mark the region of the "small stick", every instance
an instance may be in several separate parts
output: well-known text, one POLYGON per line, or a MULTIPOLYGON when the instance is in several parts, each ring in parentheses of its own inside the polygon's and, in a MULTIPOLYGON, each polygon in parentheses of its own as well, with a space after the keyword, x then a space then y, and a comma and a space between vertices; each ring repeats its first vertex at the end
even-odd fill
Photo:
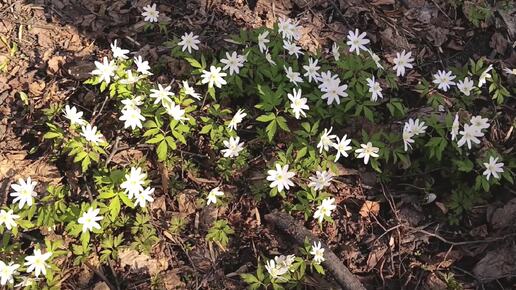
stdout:
POLYGON ((324 254, 325 261, 321 263, 332 273, 339 284, 346 290, 366 290, 366 289, 356 276, 349 271, 349 270, 335 254, 330 250, 328 246, 317 238, 313 236, 313 234, 304 227, 296 223, 296 221, 289 214, 281 212, 276 212, 265 215, 265 220, 277 228, 293 237, 298 244, 303 244, 306 238, 311 244, 315 241, 320 242, 325 249, 324 254))

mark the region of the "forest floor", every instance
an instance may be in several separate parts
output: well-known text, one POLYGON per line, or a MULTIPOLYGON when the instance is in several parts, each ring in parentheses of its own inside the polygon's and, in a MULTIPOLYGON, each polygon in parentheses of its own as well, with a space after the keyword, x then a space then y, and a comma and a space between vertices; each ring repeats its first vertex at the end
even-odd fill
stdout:
MULTIPOLYGON (((182 76, 184 64, 169 57, 164 42, 190 30, 202 36, 204 50, 221 48, 222 40, 244 28, 271 27, 281 15, 299 19, 303 29, 302 45, 305 49, 314 50, 345 38, 348 31, 357 27, 371 38, 373 50, 389 62, 402 49, 413 51, 419 68, 431 69, 466 64, 470 58, 487 57, 490 62, 516 67, 516 10, 493 9, 491 16, 477 22, 462 8, 456 8, 450 1, 434 0, 397 1, 393 0, 336 0, 226 0, 158 1, 160 11, 167 19, 167 32, 144 31, 140 8, 151 2, 146 0, 0 0, 0 205, 5 204, 10 184, 20 176, 36 176, 41 184, 80 184, 79 172, 66 163, 56 161, 42 140, 45 127, 40 121, 44 109, 51 104, 73 103, 88 112, 95 111, 101 101, 92 88, 82 84, 92 70, 94 61, 109 53, 109 44, 117 38, 127 48, 153 63, 160 63, 169 73, 154 77, 164 82, 182 76)), ((342 168, 344 182, 335 183, 336 198, 349 215, 335 218, 335 222, 322 229, 313 221, 304 224, 315 235, 321 237, 368 289, 516 289, 516 251, 513 222, 516 218, 516 199, 505 198, 473 208, 458 226, 449 226, 446 220, 446 204, 437 202, 421 207, 408 192, 398 192, 380 181, 374 173, 342 168)), ((265 222, 264 215, 273 211, 276 205, 260 203, 251 196, 242 195, 229 205, 218 209, 197 207, 186 190, 173 196, 158 195, 151 209, 157 222, 177 214, 188 221, 185 232, 177 236, 160 230, 161 241, 153 249, 152 256, 144 258, 133 252, 120 253, 120 259, 112 268, 101 267, 95 270, 85 266, 69 267, 63 284, 65 289, 102 289, 106 279, 114 281, 124 289, 147 289, 151 287, 151 274, 162 273, 162 284, 168 289, 239 289, 246 287, 237 275, 252 268, 261 253, 280 254, 292 248, 290 237, 275 230, 265 222), (216 216, 225 216, 237 233, 224 251, 207 243, 201 234, 216 216), (142 272, 134 261, 139 259, 148 268, 142 272)), ((133 159, 147 154, 144 150, 128 149, 114 155, 113 164, 127 164, 133 159)), ((331 288, 331 277, 314 277, 305 283, 307 288, 331 288)), ((191 184, 215 182, 207 176, 188 176, 191 184)), ((414 70, 404 81, 416 85, 419 74, 414 70)), ((471 6, 484 1, 466 1, 471 6)), ((161 176, 159 166, 153 166, 158 173, 153 176, 161 176)))

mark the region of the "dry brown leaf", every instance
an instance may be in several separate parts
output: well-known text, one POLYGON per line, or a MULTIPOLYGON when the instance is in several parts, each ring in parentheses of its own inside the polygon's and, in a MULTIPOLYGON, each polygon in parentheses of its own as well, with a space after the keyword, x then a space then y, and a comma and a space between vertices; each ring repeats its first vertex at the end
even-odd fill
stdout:
POLYGON ((445 204, 440 202, 435 202, 434 204, 444 213, 442 214, 446 214, 448 211, 448 210, 445 204))
POLYGON ((153 276, 167 269, 169 265, 166 258, 159 259, 155 259, 145 254, 141 254, 135 250, 127 248, 119 252, 120 265, 123 267, 128 266, 133 270, 147 270, 151 276, 153 276))
POLYGON ((110 290, 109 286, 104 282, 103 281, 101 282, 96 283, 93 289, 94 290, 110 290))
POLYGON ((368 201, 366 200, 359 212, 360 215, 365 218, 370 216, 371 214, 376 216, 377 215, 378 215, 380 209, 380 205, 378 202, 374 201, 368 201))
POLYGON ((48 61, 47 63, 48 67, 47 72, 50 74, 56 74, 59 70, 61 66, 64 62, 65 58, 62 56, 52 56, 48 61))
POLYGON ((506 38, 501 33, 497 32, 493 34, 489 43, 489 46, 494 49, 495 49, 498 54, 503 55, 504 55, 509 43, 506 38))
POLYGON ((25 178, 28 176, 34 176, 33 180, 34 180, 41 184, 48 184, 55 185, 59 184, 62 178, 59 171, 56 166, 43 159, 39 159, 35 161, 24 159, 26 155, 24 151, 17 154, 11 154, 4 158, 0 155, 0 181, 5 178, 10 178, 14 181, 16 181, 20 178, 25 178))
POLYGON ((186 289, 186 285, 182 280, 181 282, 181 277, 177 274, 181 272, 180 271, 179 269, 175 269, 167 271, 162 275, 162 280, 165 287, 165 289, 169 290, 176 289, 186 289))
POLYGON ((195 201, 188 197, 196 196, 193 194, 189 194, 187 195, 188 192, 183 192, 178 195, 177 199, 180 213, 182 213, 188 215, 195 213, 196 210, 195 201))
POLYGON ((373 250, 369 255, 367 261, 367 267, 366 271, 368 271, 374 268, 383 257, 388 249, 389 248, 383 245, 382 246, 376 247, 373 250))
POLYGON ((443 281, 434 273, 430 273, 423 284, 423 290, 438 290, 445 289, 447 288, 447 284, 443 281))
POLYGON ((391 5, 395 4, 395 1, 393 0, 376 0, 371 3, 371 4, 375 6, 387 5, 391 5))
POLYGON ((509 227, 514 225, 514 221, 516 218, 516 197, 508 202, 502 207, 495 210, 489 219, 489 223, 493 226, 494 229, 500 229, 509 227))
POLYGON ((191 172, 188 172, 187 174, 188 178, 192 180, 194 183, 202 185, 205 184, 217 184, 220 183, 216 180, 212 180, 204 178, 194 176, 191 172))
POLYGON ((45 82, 41 80, 37 80, 29 84, 29 90, 32 95, 36 96, 40 96, 45 88, 45 82))
POLYGON ((473 270, 473 274, 483 283, 496 280, 502 278, 508 277, 512 277, 516 276, 516 261, 514 258, 516 255, 516 246, 513 246, 507 247, 503 247, 497 248, 487 253, 475 266, 473 270))

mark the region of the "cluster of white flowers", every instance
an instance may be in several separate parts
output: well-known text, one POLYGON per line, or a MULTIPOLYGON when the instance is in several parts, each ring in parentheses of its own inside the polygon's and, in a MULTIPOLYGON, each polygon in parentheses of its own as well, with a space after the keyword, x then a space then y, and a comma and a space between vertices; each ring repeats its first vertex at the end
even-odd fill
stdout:
POLYGON ((452 127, 451 135, 452 133, 452 141, 457 137, 457 133, 462 136, 457 143, 458 147, 462 147, 466 143, 469 149, 471 149, 472 143, 477 144, 481 143, 479 138, 481 138, 486 134, 481 131, 490 127, 490 125, 487 118, 483 118, 480 116, 475 116, 471 118, 469 124, 464 124, 462 131, 459 131, 460 127, 459 119, 457 114, 452 127))
POLYGON ((302 29, 300 25, 299 24, 299 20, 295 20, 288 18, 281 17, 278 21, 278 31, 285 40, 291 41, 293 40, 298 41, 300 40, 302 35, 301 30, 302 29))
MULTIPOLYGON (((323 151, 328 151, 330 147, 336 149, 337 151, 335 162, 339 160, 340 156, 348 157, 348 151, 352 149, 351 145, 350 147, 351 139, 347 139, 347 135, 343 135, 342 140, 335 135, 331 135, 332 128, 331 126, 329 130, 325 128, 323 134, 321 135, 319 143, 318 142, 317 147, 322 154, 323 151), (337 143, 332 141, 337 138, 337 143)), ((364 164, 368 164, 370 157, 378 158, 379 148, 373 146, 371 142, 367 142, 366 144, 361 144, 359 148, 354 151, 357 153, 357 158, 364 158, 364 164)))
POLYGON ((287 273, 291 270, 291 267, 296 258, 295 255, 289 255, 287 256, 281 255, 267 261, 265 267, 272 279, 283 279, 282 275, 286 274, 287 273))
POLYGON ((320 98, 327 101, 327 105, 331 105, 334 101, 336 104, 340 104, 340 97, 346 98, 348 95, 346 91, 348 87, 345 83, 341 85, 341 81, 337 74, 332 75, 330 71, 325 72, 321 73, 319 80, 320 80, 319 89, 324 93, 320 98))
POLYGON ((412 148, 411 144, 415 142, 416 141, 412 138, 417 135, 424 134, 426 131, 427 127, 424 122, 420 122, 419 119, 414 120, 411 118, 404 124, 402 136, 404 144, 404 150, 407 151, 409 147, 412 148))
MULTIPOLYGON (((296 258, 296 255, 281 255, 275 257, 271 259, 266 262, 265 267, 268 273, 272 279, 282 280, 286 278, 282 276, 289 272, 294 270, 292 266, 296 258)), ((324 254, 325 250, 322 246, 321 242, 316 242, 314 241, 310 248, 310 253, 313 257, 312 260, 314 264, 319 264, 325 261, 324 254)))
MULTIPOLYGON (((34 199, 37 195, 35 188, 38 183, 29 177, 25 180, 20 178, 17 184, 12 184, 11 188, 15 191, 10 193, 10 197, 14 197, 13 203, 18 203, 18 208, 21 209, 26 205, 30 207, 34 204, 34 199)), ((25 257, 27 267, 26 272, 29 273, 33 272, 37 278, 41 274, 46 275, 46 270, 49 266, 46 264, 46 260, 49 259, 52 253, 48 253, 42 254, 39 249, 35 249, 33 255, 25 257)), ((0 260, 0 285, 5 285, 14 281, 13 276, 17 273, 17 269, 21 266, 12 262, 7 264, 0 260)), ((10 230, 17 226, 16 221, 20 216, 13 213, 13 210, 0 210, 0 226, 5 225, 6 229, 10 230)))
POLYGON ((142 122, 145 121, 145 117, 142 115, 141 110, 139 106, 143 104, 142 97, 140 96, 134 97, 136 98, 121 100, 124 106, 121 112, 122 116, 118 119, 125 122, 124 124, 124 128, 129 128, 130 126, 133 130, 136 128, 142 128, 142 122))
POLYGON ((136 199, 136 205, 139 205, 141 207, 145 207, 147 202, 151 202, 154 201, 152 195, 155 189, 150 187, 143 187, 146 183, 147 174, 139 167, 131 167, 130 172, 125 175, 125 181, 119 186, 123 189, 130 199, 136 199))
MULTIPOLYGON (((455 82, 456 76, 450 71, 437 70, 439 71, 433 75, 433 83, 437 85, 439 90, 440 89, 447 93, 451 86, 456 85, 458 90, 466 96, 470 96, 471 92, 474 88, 474 81, 468 77, 466 77, 462 80, 455 82)), ((485 84, 492 78, 490 72, 493 68, 493 64, 491 64, 480 74, 478 82, 477 87, 480 88, 485 84)))
POLYGON ((75 106, 70 107, 69 105, 66 105, 64 111, 64 117, 70 121, 70 126, 81 125, 81 131, 80 135, 84 137, 87 141, 93 144, 98 145, 104 142, 104 137, 101 132, 98 131, 96 126, 93 126, 86 121, 82 118, 83 112, 78 110, 75 106))
MULTIPOLYGON (((224 157, 237 157, 244 148, 243 143, 240 143, 240 137, 236 136, 234 137, 230 137, 230 139, 223 141, 224 146, 226 146, 226 149, 222 149, 221 151, 224 157)), ((238 126, 243 120, 243 119, 247 114, 240 108, 235 114, 230 121, 228 125, 228 129, 231 130, 236 131, 238 126)))
MULTIPOLYGON (((27 266, 26 272, 30 273, 34 272, 34 274, 37 278, 41 274, 46 275, 47 268, 51 267, 47 264, 47 261, 52 255, 51 251, 43 254, 40 249, 35 249, 32 255, 26 256, 24 265, 27 266)), ((6 263, 0 259, 0 285, 2 286, 14 283, 14 276, 18 274, 18 268, 20 268, 20 265, 13 262, 6 263)), ((17 285, 14 287, 23 286, 30 286, 25 283, 21 285, 17 285)))

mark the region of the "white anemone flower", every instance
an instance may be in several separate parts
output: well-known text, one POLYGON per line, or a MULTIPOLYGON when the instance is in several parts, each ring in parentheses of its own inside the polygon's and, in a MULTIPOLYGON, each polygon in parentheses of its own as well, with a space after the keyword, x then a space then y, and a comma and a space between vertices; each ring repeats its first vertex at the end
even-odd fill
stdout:
POLYGON ((355 150, 356 154, 357 152, 358 154, 357 158, 363 158, 364 160, 364 164, 368 164, 368 162, 371 157, 375 158, 379 157, 378 152, 379 152, 379 148, 378 147, 374 147, 371 142, 366 143, 368 144, 360 144, 361 148, 355 150))
POLYGON ((195 51, 199 49, 198 44, 201 42, 198 40, 199 36, 193 34, 193 32, 188 33, 184 32, 186 33, 182 37, 181 35, 181 40, 182 41, 178 42, 178 45, 182 46, 182 50, 183 52, 187 50, 191 54, 193 49, 195 51))
POLYGON ((159 12, 155 3, 154 4, 143 7, 144 13, 143 11, 141 15, 144 17, 144 21, 147 21, 151 23, 156 22, 158 22, 159 14, 159 12))
POLYGON ((334 198, 325 198, 322 202, 317 208, 317 209, 314 213, 314 217, 316 220, 317 218, 319 223, 323 223, 322 222, 326 217, 328 218, 332 216, 331 215, 332 211, 336 209, 335 200, 334 198))
POLYGON ((14 197, 13 201, 14 203, 18 202, 19 209, 22 209, 26 203, 30 207, 33 203, 34 197, 38 196, 35 190, 37 183, 38 182, 32 181, 31 177, 28 177, 26 181, 21 178, 18 180, 18 184, 12 184, 11 187, 15 192, 10 193, 10 197, 14 197))
POLYGON ((294 186, 294 184, 290 179, 294 177, 296 173, 288 171, 289 170, 289 166, 287 165, 281 166, 278 162, 275 166, 277 170, 268 170, 268 175, 266 180, 271 181, 270 187, 272 188, 276 187, 277 188, 279 192, 281 192, 285 189, 287 190, 291 187, 289 186, 294 186))
POLYGON ((102 220, 103 218, 104 217, 100 216, 99 217, 100 209, 93 209, 91 206, 86 213, 85 211, 82 216, 78 219, 78 223, 82 225, 82 231, 84 232, 88 231, 92 231, 94 228, 100 230, 101 228, 100 224, 97 222, 102 220))
POLYGON ((44 254, 41 253, 41 250, 37 249, 35 249, 32 255, 24 257, 26 261, 24 265, 28 266, 26 271, 29 273, 34 272, 34 274, 37 278, 41 274, 46 275, 46 269, 51 267, 45 262, 52 256, 52 252, 48 252, 44 254))

